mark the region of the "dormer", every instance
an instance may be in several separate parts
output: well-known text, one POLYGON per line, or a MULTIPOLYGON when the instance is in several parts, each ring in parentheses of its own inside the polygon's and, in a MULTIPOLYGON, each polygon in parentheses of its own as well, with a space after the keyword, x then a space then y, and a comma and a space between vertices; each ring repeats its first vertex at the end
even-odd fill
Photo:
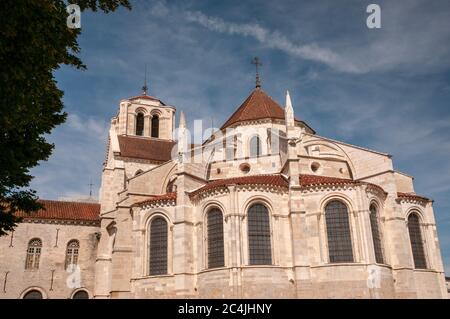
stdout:
POLYGON ((118 128, 117 135, 123 135, 138 136, 157 139, 172 140, 172 131, 174 127, 175 115, 175 107, 167 105, 157 98, 144 94, 141 95, 122 100, 120 103, 120 107, 118 117, 118 128))

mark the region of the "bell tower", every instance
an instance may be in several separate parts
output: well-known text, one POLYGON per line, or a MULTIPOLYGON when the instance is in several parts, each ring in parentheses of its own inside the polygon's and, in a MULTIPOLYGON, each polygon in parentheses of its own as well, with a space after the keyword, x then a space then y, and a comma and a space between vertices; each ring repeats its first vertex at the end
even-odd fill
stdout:
POLYGON ((172 140, 172 133, 174 126, 176 108, 166 104, 159 99, 147 94, 147 85, 144 85, 142 94, 141 95, 125 99, 120 102, 119 113, 117 117, 117 135, 125 135, 156 139, 172 140))

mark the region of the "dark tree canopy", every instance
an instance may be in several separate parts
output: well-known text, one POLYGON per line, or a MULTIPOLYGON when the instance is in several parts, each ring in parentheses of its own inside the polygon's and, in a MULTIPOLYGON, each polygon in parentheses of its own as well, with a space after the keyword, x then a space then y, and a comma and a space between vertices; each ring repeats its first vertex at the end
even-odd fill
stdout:
POLYGON ((52 73, 63 64, 80 69, 86 68, 77 56, 80 51, 77 39, 82 29, 71 29, 66 26, 67 17, 66 6, 70 3, 77 3, 82 11, 87 10, 108 12, 113 11, 120 7, 131 8, 129 0, 74 0, 70 1, 54 0, 1 0, 0 5, 0 19, 2 25, 0 29, 0 236, 14 229, 20 219, 13 214, 17 211, 32 212, 41 208, 35 192, 28 187, 32 177, 29 170, 40 162, 49 158, 54 146, 46 141, 44 135, 50 133, 54 127, 64 122, 66 118, 62 102, 63 92, 59 89, 52 73))

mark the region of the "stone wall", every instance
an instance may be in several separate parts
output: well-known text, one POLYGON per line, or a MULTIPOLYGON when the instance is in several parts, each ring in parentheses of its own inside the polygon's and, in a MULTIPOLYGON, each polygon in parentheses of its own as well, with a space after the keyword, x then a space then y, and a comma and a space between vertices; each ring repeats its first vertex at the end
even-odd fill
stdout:
POLYGON ((81 286, 92 298, 94 291, 94 268, 97 252, 97 239, 96 234, 100 228, 93 226, 80 226, 74 225, 34 223, 25 222, 20 224, 13 233, 13 239, 11 245, 11 235, 0 237, 0 279, 6 290, 0 292, 0 298, 20 298, 28 290, 32 288, 40 290, 45 298, 59 298, 63 299, 70 298, 77 289, 71 284, 67 284, 68 277, 75 275, 65 271, 65 257, 67 243, 74 238, 80 242, 79 258, 78 263, 80 268, 81 286), (25 265, 28 243, 32 238, 39 238, 42 242, 42 248, 38 270, 26 270, 25 265), (8 271, 6 282, 5 284, 5 275, 8 271))

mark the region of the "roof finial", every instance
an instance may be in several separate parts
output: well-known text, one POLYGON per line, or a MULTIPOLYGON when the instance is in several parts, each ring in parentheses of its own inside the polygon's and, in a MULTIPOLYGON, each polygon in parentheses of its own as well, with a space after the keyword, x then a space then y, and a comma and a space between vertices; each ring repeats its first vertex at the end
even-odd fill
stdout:
POLYGON ((148 88, 147 83, 147 63, 145 66, 145 71, 144 86, 142 87, 143 93, 143 95, 147 95, 148 88))
POLYGON ((254 57, 254 58, 251 63, 255 65, 256 71, 256 88, 260 88, 261 87, 261 83, 259 73, 259 67, 263 65, 262 64, 259 59, 258 57, 254 57))

